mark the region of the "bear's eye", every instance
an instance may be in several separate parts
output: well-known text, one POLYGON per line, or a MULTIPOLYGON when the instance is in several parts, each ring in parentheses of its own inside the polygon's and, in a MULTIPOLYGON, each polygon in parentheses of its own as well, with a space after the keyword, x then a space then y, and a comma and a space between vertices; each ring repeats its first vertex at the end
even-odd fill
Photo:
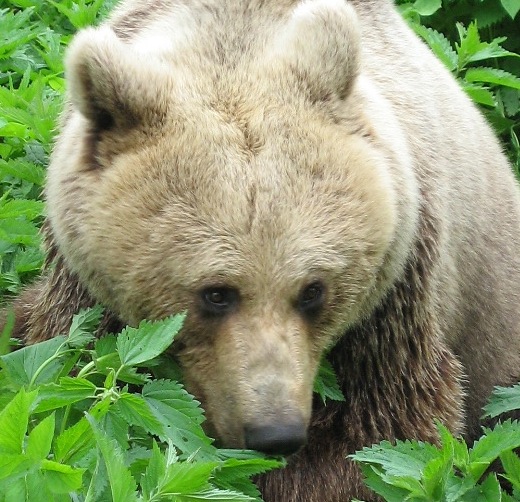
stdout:
POLYGON ((309 315, 317 314, 323 305, 325 297, 325 287, 323 283, 319 281, 315 281, 304 288, 301 292, 298 298, 298 309, 302 312, 309 315))
POLYGON ((238 292, 236 289, 229 287, 212 287, 204 289, 201 293, 202 309, 206 314, 219 315, 223 315, 229 312, 235 308, 238 302, 239 296, 238 292))

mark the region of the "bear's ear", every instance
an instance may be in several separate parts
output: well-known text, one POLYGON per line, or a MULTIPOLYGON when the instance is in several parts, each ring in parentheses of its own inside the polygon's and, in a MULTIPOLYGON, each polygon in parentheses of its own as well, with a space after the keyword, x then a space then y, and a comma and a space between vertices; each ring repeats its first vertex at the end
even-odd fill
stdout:
POLYGON ((278 58, 281 63, 296 73, 299 79, 307 85, 316 99, 324 98, 332 93, 343 99, 347 96, 358 73, 360 62, 360 31, 358 18, 353 8, 344 0, 303 0, 292 12, 286 25, 281 28, 281 33, 275 40, 271 57, 278 58))
POLYGON ((143 54, 137 54, 127 45, 119 39, 109 27, 84 29, 76 36, 68 50, 65 64, 69 98, 74 106, 98 129, 105 130, 114 127, 125 129, 145 123, 152 124, 160 120, 166 114, 168 106, 168 96, 171 92, 170 77, 159 61, 151 59, 143 54))

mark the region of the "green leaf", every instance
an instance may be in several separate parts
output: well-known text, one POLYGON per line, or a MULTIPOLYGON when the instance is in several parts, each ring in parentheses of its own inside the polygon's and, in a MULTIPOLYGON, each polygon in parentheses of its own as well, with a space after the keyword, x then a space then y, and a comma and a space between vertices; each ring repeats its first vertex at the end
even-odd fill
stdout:
POLYGON ((55 418, 54 414, 51 414, 36 425, 29 435, 27 440, 26 453, 28 456, 37 460, 41 460, 46 459, 50 452, 52 443, 54 436, 55 422, 55 418))
POLYGON ((43 460, 41 466, 42 471, 44 475, 46 485, 51 492, 56 494, 73 492, 80 489, 82 485, 82 479, 85 469, 76 468, 49 460, 43 460))
POLYGON ((520 491, 520 457, 512 451, 506 451, 500 455, 500 459, 505 472, 503 477, 508 480, 515 489, 520 491))
POLYGON ((345 398, 339 386, 335 372, 330 362, 324 357, 321 362, 318 372, 314 382, 314 392, 320 396, 324 404, 326 404, 326 400, 329 399, 337 401, 345 401, 345 398))
POLYGON ((457 22, 457 28, 459 33, 460 45, 456 43, 456 47, 459 60, 458 66, 459 70, 465 67, 468 63, 480 61, 487 59, 504 57, 509 56, 516 57, 520 57, 520 55, 502 48, 500 45, 506 38, 496 38, 489 42, 481 42, 476 22, 472 22, 467 29, 461 24, 457 22))
POLYGON ((495 473, 489 474, 482 484, 478 485, 469 491, 460 498, 460 502, 499 502, 501 499, 501 489, 495 473))
POLYGON ((211 441, 204 433, 200 425, 204 419, 203 413, 198 404, 191 395, 187 393, 181 385, 175 382, 160 380, 147 383, 143 388, 142 395, 157 420, 163 424, 163 433, 160 437, 164 440, 169 438, 180 451, 190 453, 197 452, 200 458, 211 457, 215 456, 215 449, 210 445, 211 441))
POLYGON ((470 460, 469 470, 475 479, 479 479, 491 463, 502 454, 507 451, 511 450, 520 446, 520 426, 519 422, 507 420, 506 422, 497 424, 492 430, 485 428, 485 435, 476 441, 469 453, 469 462, 470 460))
POLYGON ((218 487, 232 491, 238 490, 254 498, 259 498, 260 494, 254 483, 250 480, 251 476, 261 474, 273 469, 283 467, 284 463, 280 461, 270 459, 258 458, 243 460, 239 460, 235 458, 231 458, 215 470, 213 482, 218 487))
POLYGON ((136 483, 129 470, 125 465, 123 453, 119 445, 116 441, 110 439, 100 428, 92 416, 86 415, 92 429, 98 447, 104 460, 108 475, 113 502, 130 502, 137 501, 136 483))
POLYGON ((441 0, 416 0, 413 6, 416 11, 422 16, 429 16, 433 14, 439 10, 442 6, 441 0))
POLYGON ((164 435, 164 430, 163 425, 155 416, 152 412, 146 400, 141 396, 128 393, 123 393, 114 405, 114 407, 119 414, 126 420, 129 425, 135 425, 140 426, 149 432, 156 435, 164 435))
POLYGON ((503 7, 507 12, 511 18, 513 21, 520 10, 520 0, 501 0, 501 3, 503 7))
POLYGON ((496 68, 482 67, 472 68, 468 69, 465 75, 465 79, 469 82, 480 82, 498 85, 520 90, 520 78, 519 78, 508 72, 496 68))
POLYGON ((63 407, 87 399, 95 397, 96 387, 92 382, 83 378, 61 377, 58 384, 52 383, 39 386, 38 397, 36 401, 36 406, 34 411, 37 413, 63 407))
POLYGON ((152 455, 141 481, 141 486, 145 500, 151 499, 157 492, 161 482, 165 475, 166 469, 166 458, 161 452, 154 439, 152 446, 152 455))
POLYGON ((103 312, 102 306, 98 305, 98 306, 81 311, 73 317, 67 341, 70 346, 76 348, 82 348, 95 339, 95 334, 93 333, 99 325, 103 312))
POLYGON ((454 71, 457 67, 458 63, 458 57, 449 40, 441 33, 431 28, 428 28, 419 24, 414 24, 413 27, 414 31, 426 42, 432 51, 437 57, 450 71, 454 71))
POLYGON ((169 347, 172 343, 175 336, 182 326, 186 314, 179 314, 157 322, 142 321, 138 328, 126 327, 117 338, 117 348, 123 365, 134 366, 145 362, 156 357, 169 347))
POLYGON ((28 426, 28 420, 31 407, 36 397, 36 391, 28 393, 22 388, 0 413, 0 455, 7 454, 21 454, 24 439, 28 426))
MULTIPOLYGON (((77 462, 85 457, 90 451, 94 444, 94 439, 92 429, 87 419, 83 417, 75 424, 67 429, 56 438, 55 445, 55 460, 61 463, 72 463, 77 462)), ((89 414, 96 419, 101 419, 108 413, 111 403, 110 399, 105 399, 95 404, 89 411, 89 414)))
POLYGON ((495 417, 503 413, 504 413, 516 410, 520 410, 520 383, 510 387, 495 387, 489 402, 484 408, 484 416, 495 417))
POLYGON ((32 383, 36 384, 40 384, 52 382, 60 372, 63 366, 63 362, 59 356, 66 348, 66 338, 63 336, 58 336, 49 340, 34 345, 28 346, 6 355, 0 357, 2 363, 8 372, 11 379, 18 386, 28 385, 32 383))

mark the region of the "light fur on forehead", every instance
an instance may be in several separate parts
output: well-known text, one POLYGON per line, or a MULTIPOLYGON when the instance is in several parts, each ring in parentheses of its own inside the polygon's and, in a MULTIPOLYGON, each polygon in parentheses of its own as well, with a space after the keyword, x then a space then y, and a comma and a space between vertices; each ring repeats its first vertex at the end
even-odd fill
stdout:
POLYGON ((153 55, 137 53, 118 38, 111 28, 110 27, 88 28, 77 34, 68 50, 65 64, 69 98, 75 108, 79 110, 85 117, 101 127, 111 124, 121 127, 128 127, 139 123, 155 121, 165 113, 167 105, 167 97, 171 91, 170 80, 167 71, 153 55))
POLYGON ((307 0, 298 4, 292 12, 287 24, 281 28, 281 33, 274 42, 270 55, 299 73, 305 78, 311 89, 321 94, 334 93, 343 98, 347 95, 359 71, 360 41, 359 23, 353 8, 344 0, 307 0))

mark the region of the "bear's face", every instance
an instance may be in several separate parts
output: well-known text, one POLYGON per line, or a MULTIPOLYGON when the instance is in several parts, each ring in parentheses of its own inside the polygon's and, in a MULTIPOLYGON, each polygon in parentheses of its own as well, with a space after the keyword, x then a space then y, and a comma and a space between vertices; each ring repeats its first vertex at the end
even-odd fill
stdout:
POLYGON ((68 57, 71 105, 50 166, 47 194, 51 228, 67 263, 97 300, 111 308, 123 321, 134 324, 145 318, 155 320, 187 309, 187 322, 174 348, 183 367, 188 389, 203 402, 211 431, 228 446, 288 451, 296 448, 266 443, 265 435, 274 434, 303 436, 310 419, 313 379, 324 350, 380 300, 372 293, 392 274, 387 264, 395 234, 397 209, 388 160, 367 132, 360 109, 352 99, 347 119, 337 112, 338 103, 348 103, 348 96, 340 96, 331 105, 310 106, 309 97, 291 84, 281 84, 276 64, 256 73, 234 74, 217 82, 178 76, 160 64, 132 80, 137 65, 128 49, 109 29, 103 28, 80 34, 68 57))

